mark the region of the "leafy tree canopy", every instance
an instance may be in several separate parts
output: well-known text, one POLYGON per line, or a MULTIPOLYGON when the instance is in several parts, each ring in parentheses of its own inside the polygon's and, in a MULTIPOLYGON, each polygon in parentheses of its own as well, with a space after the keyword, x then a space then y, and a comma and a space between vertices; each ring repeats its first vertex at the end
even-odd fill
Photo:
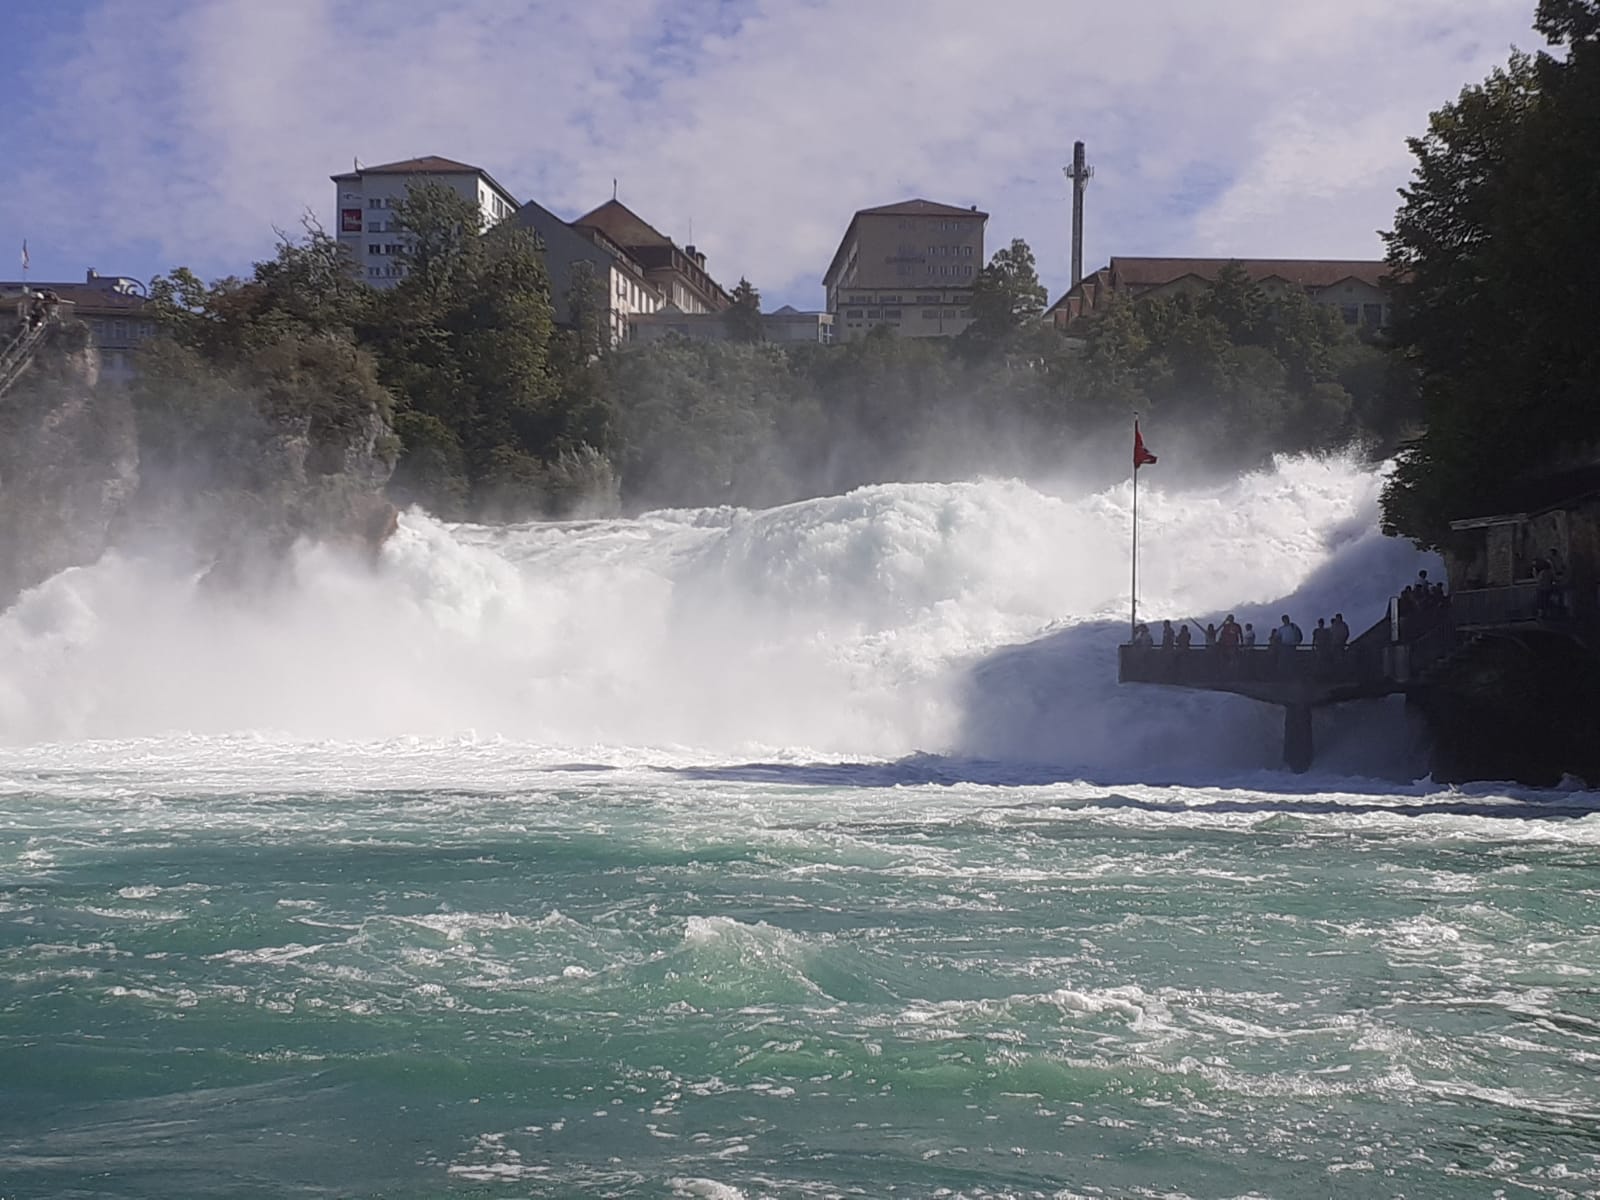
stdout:
POLYGON ((1431 115, 1427 132, 1409 143, 1417 162, 1386 244, 1398 278, 1396 343, 1415 367, 1425 405, 1426 431, 1403 451, 1383 499, 1386 527, 1429 546, 1444 546, 1450 522, 1492 502, 1492 485, 1587 452, 1600 440, 1600 339, 1595 339, 1589 294, 1600 253, 1600 226, 1594 218, 1600 169, 1600 1, 1541 0, 1535 26, 1566 55, 1515 53, 1506 65, 1431 115))

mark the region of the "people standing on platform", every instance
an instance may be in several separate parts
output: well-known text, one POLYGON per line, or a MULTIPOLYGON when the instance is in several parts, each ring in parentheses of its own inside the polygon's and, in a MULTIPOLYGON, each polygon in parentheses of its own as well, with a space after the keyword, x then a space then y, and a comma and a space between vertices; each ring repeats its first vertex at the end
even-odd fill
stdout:
POLYGON ((1324 653, 1330 648, 1330 631, 1327 626, 1325 618, 1318 618, 1316 625, 1312 632, 1311 639, 1312 650, 1324 653))
POLYGON ((1283 614, 1278 629, 1280 651, 1285 655, 1291 655, 1302 644, 1304 637, 1300 627, 1292 621, 1287 614, 1283 614))
POLYGON ((1336 612, 1330 624, 1330 647, 1335 653, 1344 650, 1348 644, 1350 629, 1341 613, 1336 612))
POLYGON ((1147 625, 1140 622, 1136 627, 1132 639, 1132 645, 1142 650, 1153 649, 1154 645, 1153 639, 1147 625))
POLYGON ((1169 651, 1175 649, 1176 638, 1174 629, 1170 618, 1162 621, 1161 649, 1169 651))
POLYGON ((1191 648, 1192 640, 1192 636, 1187 623, 1182 623, 1179 628, 1176 640, 1176 648, 1181 651, 1186 651, 1191 648))
POLYGON ((1255 648, 1257 644, 1257 636, 1252 623, 1246 622, 1243 627, 1242 642, 1244 647, 1248 649, 1255 648))
POLYGON ((1212 650, 1217 647, 1218 637, 1218 631, 1215 623, 1208 623, 1203 630, 1204 646, 1206 650, 1212 650))

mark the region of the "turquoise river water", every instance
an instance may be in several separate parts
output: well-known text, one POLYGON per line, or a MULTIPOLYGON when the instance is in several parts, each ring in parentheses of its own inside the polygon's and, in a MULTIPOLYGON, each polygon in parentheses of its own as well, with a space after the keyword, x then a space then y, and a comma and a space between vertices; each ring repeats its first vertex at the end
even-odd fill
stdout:
MULTIPOLYGON (((1127 696, 1106 678, 1118 630, 1116 531, 1126 494, 1064 498, 999 483, 881 489, 761 514, 700 513, 512 530, 443 527, 412 514, 376 573, 307 552, 287 593, 237 607, 161 564, 111 560, 56 578, 0 617, 0 1198, 41 1197, 1249 1197, 1581 1197, 1600 1189, 1600 795, 1405 782, 1416 750, 1402 710, 1381 704, 1318 727, 1326 761, 1305 778, 1277 772, 1273 716, 1211 697, 1127 696), (1104 571, 1041 561, 1058 533, 1106 560, 1104 571)), ((1244 509, 1266 532, 1261 558, 1206 572, 1153 569, 1150 602, 1185 613, 1374 606, 1417 557, 1366 533, 1375 481, 1350 466, 1289 463, 1230 492, 1151 500, 1153 544, 1179 559, 1205 514, 1244 509)))

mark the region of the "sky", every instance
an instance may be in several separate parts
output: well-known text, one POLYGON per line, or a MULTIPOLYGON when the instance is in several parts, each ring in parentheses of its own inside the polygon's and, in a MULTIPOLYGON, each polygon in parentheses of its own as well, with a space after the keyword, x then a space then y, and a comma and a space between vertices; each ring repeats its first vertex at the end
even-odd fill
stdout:
POLYGON ((1412 163, 1405 139, 1425 131, 1428 113, 1505 61, 1511 47, 1538 48, 1528 0, 670 0, 6 0, 0 71, 9 82, 0 130, 0 278, 17 278, 26 238, 35 280, 78 281, 87 268, 142 278, 184 264, 208 278, 245 272, 308 212, 333 229, 336 172, 431 153, 481 166, 512 192, 572 219, 613 194, 679 243, 695 242, 724 286, 748 276, 770 306, 822 307, 821 278, 854 210, 917 196, 989 212, 986 253, 1025 237, 1053 301, 1070 281, 1070 188, 1061 171, 1082 139, 1096 173, 1086 196, 1085 269, 1118 255, 1377 258, 1412 163))

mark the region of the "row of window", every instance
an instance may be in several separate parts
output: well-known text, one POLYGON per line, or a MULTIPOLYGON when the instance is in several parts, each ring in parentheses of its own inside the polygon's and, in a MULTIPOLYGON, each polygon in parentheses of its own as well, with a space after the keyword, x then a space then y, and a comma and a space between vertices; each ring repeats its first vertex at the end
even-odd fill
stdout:
MULTIPOLYGON (((848 303, 855 305, 894 305, 902 302, 901 293, 881 293, 876 296, 857 293, 850 295, 848 303)), ((943 305, 947 299, 939 294, 917 294, 914 301, 919 305, 943 305)), ((960 304, 970 297, 969 293, 955 291, 950 298, 955 303, 960 304)))
POLYGON ((90 317, 85 319, 97 344, 114 344, 148 339, 155 335, 155 326, 149 322, 117 318, 90 317))
MULTIPOLYGON (((848 309, 845 313, 846 318, 852 320, 864 319, 869 320, 897 321, 902 319, 903 312, 902 308, 848 309)), ((943 309, 937 308, 925 308, 921 310, 921 317, 926 320, 938 320, 942 315, 944 319, 971 319, 972 311, 968 308, 947 307, 943 309)))
POLYGON ((935 230, 959 233, 969 233, 979 226, 976 220, 950 220, 907 218, 898 221, 896 228, 901 231, 935 230))
POLYGON ((367 249, 368 255, 398 255, 405 249, 404 245, 399 243, 389 243, 383 244, 369 243, 367 249))
POLYGON ((407 269, 401 264, 390 264, 383 266, 368 266, 367 273, 369 278, 404 278, 407 269))

